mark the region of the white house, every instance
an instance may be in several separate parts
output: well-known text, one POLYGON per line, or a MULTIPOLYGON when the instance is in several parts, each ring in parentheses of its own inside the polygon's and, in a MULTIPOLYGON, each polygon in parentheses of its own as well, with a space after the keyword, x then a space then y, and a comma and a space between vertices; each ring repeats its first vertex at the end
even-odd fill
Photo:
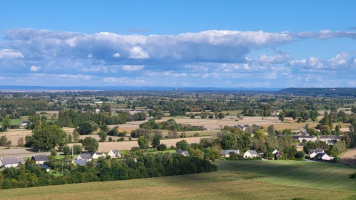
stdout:
POLYGON ((119 151, 115 149, 111 150, 110 151, 108 154, 111 158, 117 158, 121 157, 121 155, 119 151))
POLYGON ((20 164, 25 164, 24 159, 22 158, 15 157, 17 158, 1 158, 0 161, 0 166, 3 167, 7 168, 12 167, 16 167, 20 164))
POLYGON ((329 161, 334 159, 334 157, 332 157, 324 153, 320 153, 316 155, 316 157, 318 160, 322 160, 329 161))
POLYGON ((279 151, 275 149, 272 151, 273 156, 274 155, 277 154, 279 151))
POLYGON ((230 157, 230 153, 240 154, 238 153, 240 153, 239 150, 221 150, 220 153, 221 156, 224 157, 230 157))
POLYGON ((74 159, 77 160, 84 160, 91 161, 93 158, 93 153, 83 153, 79 155, 74 159))
POLYGON ((22 121, 20 124, 20 126, 24 127, 28 125, 30 122, 28 121, 22 121))
POLYGON ((48 161, 48 156, 46 155, 36 155, 32 156, 32 161, 33 159, 36 163, 36 164, 40 165, 38 164, 43 164, 48 161))
POLYGON ((313 152, 309 154, 310 159, 311 158, 316 158, 314 157, 318 154, 315 152, 313 152))
POLYGON ((97 153, 99 152, 95 153, 94 153, 92 157, 92 159, 97 159, 101 157, 105 158, 106 156, 106 154, 102 153, 97 153))
POLYGON ((244 158, 254 158, 259 157, 259 154, 254 150, 249 150, 244 153, 244 158))

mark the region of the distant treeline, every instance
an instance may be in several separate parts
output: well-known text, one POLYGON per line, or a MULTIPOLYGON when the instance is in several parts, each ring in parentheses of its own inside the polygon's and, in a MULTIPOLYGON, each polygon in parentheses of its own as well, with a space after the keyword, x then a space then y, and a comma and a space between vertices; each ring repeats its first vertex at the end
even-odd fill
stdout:
MULTIPOLYGON (((6 168, 0 176, 0 188, 5 189, 31 187, 35 187, 51 185, 57 185, 79 183, 106 181, 122 180, 177 175, 200 173, 216 171, 217 167, 206 160, 204 160, 194 157, 185 157, 179 154, 172 154, 168 153, 162 154, 149 154, 145 155, 141 154, 137 155, 134 154, 130 156, 126 156, 123 160, 115 159, 104 159, 98 160, 99 165, 95 166, 95 161, 88 162, 87 166, 75 166, 67 164, 63 165, 63 176, 55 176, 48 173, 43 169, 39 168, 31 161, 27 161, 25 165, 21 165, 17 168, 6 168)), ((56 161, 53 159, 45 164, 52 165, 56 161)))
POLYGON ((301 96, 316 96, 335 97, 356 97, 356 88, 286 88, 288 89, 283 89, 277 93, 282 94, 289 94, 301 96))
POLYGON ((86 112, 76 111, 72 109, 68 110, 60 111, 58 117, 58 121, 56 121, 56 124, 61 127, 76 127, 83 123, 88 121, 92 121, 98 124, 102 124, 103 123, 107 125, 122 124, 126 123, 128 121, 138 121, 145 120, 146 116, 146 114, 142 113, 137 113, 132 115, 127 112, 119 112, 115 115, 110 116, 109 113, 102 112, 98 114, 96 114, 93 112, 86 112))

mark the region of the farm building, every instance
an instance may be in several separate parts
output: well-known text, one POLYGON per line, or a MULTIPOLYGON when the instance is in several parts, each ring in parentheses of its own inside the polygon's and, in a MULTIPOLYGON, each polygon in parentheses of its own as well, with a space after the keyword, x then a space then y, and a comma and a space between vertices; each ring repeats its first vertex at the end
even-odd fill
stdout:
POLYGON ((259 157, 259 154, 254 150, 249 150, 244 153, 244 158, 254 158, 259 157))

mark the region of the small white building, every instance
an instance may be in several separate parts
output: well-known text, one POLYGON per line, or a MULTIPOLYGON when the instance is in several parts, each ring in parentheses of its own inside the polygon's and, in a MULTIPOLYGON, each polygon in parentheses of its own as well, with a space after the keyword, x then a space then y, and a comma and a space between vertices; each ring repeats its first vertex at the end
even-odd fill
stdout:
POLYGON ((114 149, 112 150, 110 150, 109 154, 108 152, 108 156, 110 156, 112 158, 120 158, 121 156, 120 152, 118 150, 114 149))
POLYGON ((249 150, 244 153, 244 158, 253 158, 260 157, 258 153, 254 150, 249 150))
POLYGON ((239 150, 221 150, 220 153, 221 156, 224 157, 230 157, 230 153, 239 154, 240 153, 239 150))
POLYGON ((97 108, 95 111, 96 114, 99 114, 100 113, 100 109, 97 108))

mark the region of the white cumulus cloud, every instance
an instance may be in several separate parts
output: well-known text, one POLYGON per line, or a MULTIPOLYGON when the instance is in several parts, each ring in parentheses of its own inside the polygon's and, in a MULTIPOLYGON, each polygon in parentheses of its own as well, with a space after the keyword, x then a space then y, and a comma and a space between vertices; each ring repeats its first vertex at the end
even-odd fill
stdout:
POLYGON ((123 68, 124 71, 139 71, 143 69, 145 67, 142 65, 124 65, 123 68))
POLYGON ((40 70, 41 68, 41 66, 36 66, 34 65, 30 67, 30 71, 36 72, 40 70))

